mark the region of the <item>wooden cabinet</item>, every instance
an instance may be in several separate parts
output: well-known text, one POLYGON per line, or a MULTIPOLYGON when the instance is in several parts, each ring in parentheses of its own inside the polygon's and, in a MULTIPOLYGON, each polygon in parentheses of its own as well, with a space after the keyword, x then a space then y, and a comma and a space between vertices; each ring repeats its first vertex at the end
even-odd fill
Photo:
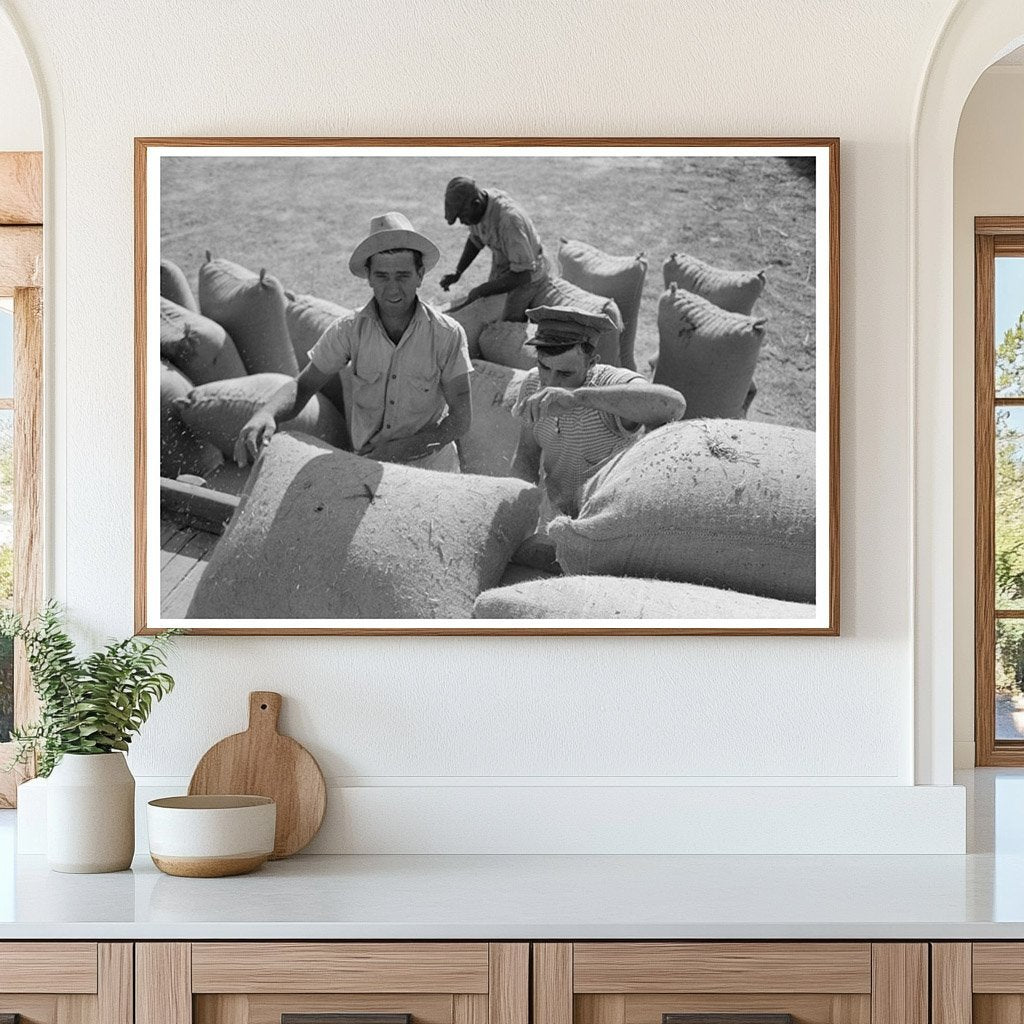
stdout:
MULTIPOLYGON (((794 1024, 928 1024, 928 945, 921 943, 654 942, 538 943, 533 946, 533 1024, 712 1024, 703 1014, 732 1015, 732 1024, 783 1024, 789 1014, 794 1024)), ((730 1024, 730 1017, 717 1017, 719 1024, 730 1024)))
POLYGON ((1024 1019, 1024 942, 978 942, 974 943, 936 943, 932 945, 933 1007, 934 1024, 1016 1024, 1024 1019))
POLYGON ((22 1024, 132 1024, 133 948, 130 943, 62 942, 5 942, 0 945, 0 1017, 17 1016, 22 1024))
POLYGON ((529 1024, 529 944, 523 943, 447 942, 346 943, 342 942, 208 942, 200 943, 139 943, 136 947, 136 1024, 280 1024, 287 1014, 287 1024, 400 1024, 408 1013, 410 1024, 529 1024), (337 1013, 359 1017, 326 1017, 337 1013))

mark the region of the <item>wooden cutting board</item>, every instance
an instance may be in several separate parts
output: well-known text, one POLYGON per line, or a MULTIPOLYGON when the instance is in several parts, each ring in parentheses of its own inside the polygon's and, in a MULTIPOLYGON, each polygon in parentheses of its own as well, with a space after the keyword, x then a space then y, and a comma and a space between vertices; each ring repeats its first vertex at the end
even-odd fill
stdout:
POLYGON ((323 820, 326 804, 326 787, 320 768, 310 753, 294 739, 280 734, 277 730, 282 698, 277 692, 256 691, 249 694, 249 724, 247 730, 227 737, 213 746, 199 761, 189 784, 188 795, 235 794, 259 795, 273 798, 277 805, 275 844, 271 860, 287 857, 304 848, 316 834, 323 820))

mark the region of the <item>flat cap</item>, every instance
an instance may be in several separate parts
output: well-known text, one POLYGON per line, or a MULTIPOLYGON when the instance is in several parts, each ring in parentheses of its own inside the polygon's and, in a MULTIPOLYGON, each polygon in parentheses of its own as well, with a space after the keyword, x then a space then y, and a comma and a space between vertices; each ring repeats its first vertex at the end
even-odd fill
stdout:
POLYGON ((465 204, 476 196, 479 190, 474 180, 464 176, 456 176, 449 181, 446 187, 444 200, 445 210, 445 217, 448 224, 453 224, 465 204))
POLYGON ((568 306, 539 306, 526 310, 526 317, 538 326, 537 334, 525 344, 542 347, 569 347, 584 342, 593 342, 606 331, 615 327, 614 322, 604 313, 594 313, 568 306))

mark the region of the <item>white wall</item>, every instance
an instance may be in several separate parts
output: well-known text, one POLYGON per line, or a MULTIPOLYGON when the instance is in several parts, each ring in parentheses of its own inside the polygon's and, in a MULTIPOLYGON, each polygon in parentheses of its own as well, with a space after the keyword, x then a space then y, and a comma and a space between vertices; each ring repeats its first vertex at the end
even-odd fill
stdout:
POLYGON ((13 29, 4 18, 0 15, 0 151, 37 151, 43 148, 42 124, 36 88, 24 49, 13 29))
POLYGON ((973 627, 974 519, 974 217, 989 215, 1024 215, 1024 65, 1011 65, 989 69, 979 79, 965 105, 957 136, 954 169, 955 207, 954 234, 954 388, 953 416, 955 521, 954 658, 955 749, 957 766, 970 767, 974 762, 974 631, 973 627))
MULTIPOLYGON (((40 62, 53 120, 53 164, 48 186, 48 302, 51 380, 53 591, 92 638, 131 631, 132 623, 132 137, 138 135, 839 135, 842 139, 842 638, 687 638, 191 638, 180 641, 173 665, 179 686, 135 744, 131 760, 137 775, 178 782, 213 739, 240 727, 248 689, 278 688, 288 700, 284 726, 313 749, 329 779, 381 791, 414 784, 422 802, 466 785, 587 786, 628 781, 689 786, 908 787, 914 780, 914 678, 912 633, 910 256, 908 251, 910 134, 918 84, 947 7, 945 1, 824 5, 812 0, 716 0, 685 19, 676 0, 630 4, 511 1, 499 6, 401 0, 386 8, 370 1, 159 5, 9 0, 4 4, 40 62)), ((875 825, 892 835, 891 818, 875 825)))

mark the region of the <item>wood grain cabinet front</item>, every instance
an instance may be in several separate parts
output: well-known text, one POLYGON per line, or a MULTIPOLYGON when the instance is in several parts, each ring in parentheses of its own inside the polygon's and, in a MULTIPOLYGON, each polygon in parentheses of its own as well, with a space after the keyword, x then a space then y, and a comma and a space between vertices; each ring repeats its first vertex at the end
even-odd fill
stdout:
POLYGON ((139 943, 136 947, 136 1024, 529 1024, 529 946, 525 943, 447 942, 347 943, 343 942, 199 942, 195 943, 139 943))
POLYGON ((1020 1024, 1024 1019, 1024 942, 976 942, 972 943, 933 943, 932 951, 933 1024, 1020 1024))
POLYGON ((132 943, 61 942, 0 942, 0 1019, 7 1024, 132 1024, 133 1010, 132 943))
POLYGON ((929 1024, 928 946, 923 943, 652 942, 536 943, 533 948, 533 1024, 929 1024))

